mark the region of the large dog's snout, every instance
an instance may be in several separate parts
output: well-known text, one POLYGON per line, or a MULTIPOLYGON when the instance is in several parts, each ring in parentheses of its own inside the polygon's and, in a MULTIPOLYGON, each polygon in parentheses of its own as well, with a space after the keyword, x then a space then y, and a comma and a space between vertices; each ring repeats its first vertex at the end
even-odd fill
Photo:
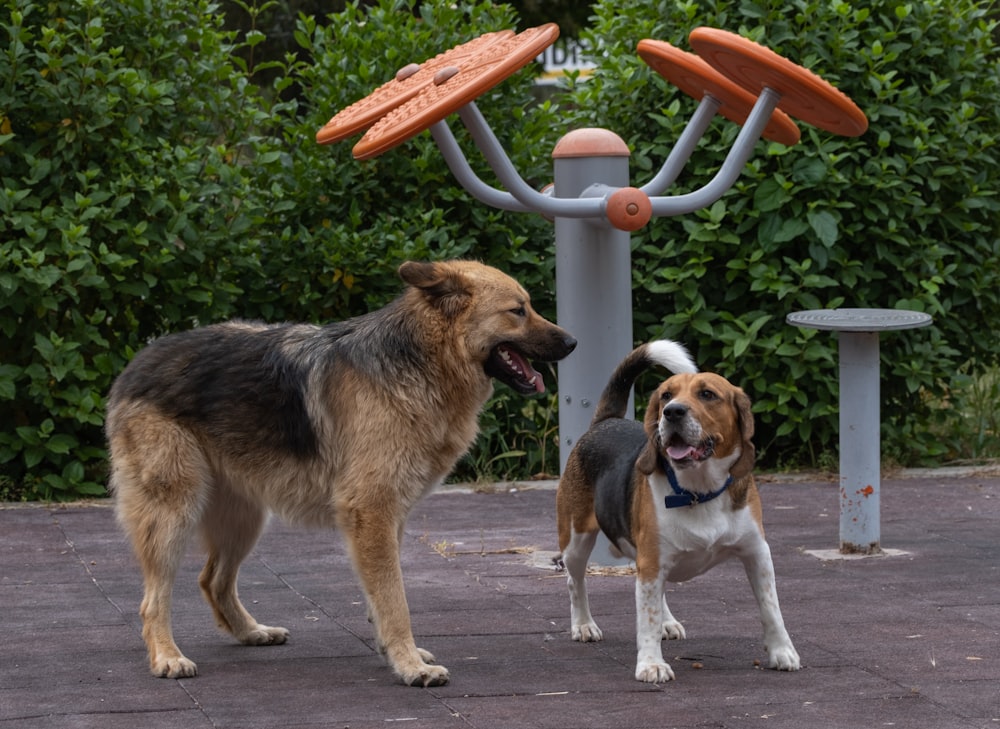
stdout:
POLYGON ((555 362, 561 360, 573 352, 578 343, 577 339, 564 329, 551 324, 550 330, 547 334, 545 344, 536 351, 526 351, 533 359, 548 362, 555 362))
POLYGON ((678 402, 669 402, 663 409, 662 413, 665 420, 672 424, 678 424, 688 414, 689 410, 688 406, 678 402))
POLYGON ((565 353, 563 356, 567 356, 574 351, 578 343, 577 339, 568 333, 564 333, 562 339, 562 347, 565 353))

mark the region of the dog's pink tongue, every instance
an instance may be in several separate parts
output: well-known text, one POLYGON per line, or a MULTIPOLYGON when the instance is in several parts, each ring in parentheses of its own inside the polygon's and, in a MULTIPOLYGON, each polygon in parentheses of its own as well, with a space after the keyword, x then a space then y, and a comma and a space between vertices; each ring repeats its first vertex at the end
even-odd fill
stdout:
POLYGON ((533 386, 537 393, 543 393, 545 390, 544 382, 541 374, 533 368, 528 360, 515 351, 509 350, 503 350, 501 353, 509 367, 527 382, 533 386))
POLYGON ((538 371, 533 369, 530 365, 527 365, 527 372, 529 381, 533 381, 534 386, 537 393, 542 393, 545 391, 545 387, 542 375, 538 371))
POLYGON ((684 444, 682 445, 671 445, 667 447, 667 452, 670 457, 675 460, 683 460, 683 459, 696 456, 697 452, 696 448, 689 445, 684 444))

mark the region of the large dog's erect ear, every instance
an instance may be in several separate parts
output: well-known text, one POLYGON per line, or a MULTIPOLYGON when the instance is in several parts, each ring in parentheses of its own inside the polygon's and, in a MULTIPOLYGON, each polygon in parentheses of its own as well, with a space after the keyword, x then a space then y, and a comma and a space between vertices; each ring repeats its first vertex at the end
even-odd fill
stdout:
POLYGON ((644 428, 646 435, 646 443, 636 461, 636 466, 642 474, 649 475, 656 470, 659 458, 659 451, 658 447, 659 437, 658 431, 661 405, 660 391, 656 390, 652 396, 644 417, 644 428))
POLYGON ((735 388, 733 394, 733 405, 736 411, 741 438, 741 454, 730 470, 731 475, 737 480, 746 476, 752 472, 755 462, 755 447, 752 440, 755 430, 755 423, 750 399, 742 389, 735 388))
POLYGON ((446 316, 453 317, 464 309, 470 297, 468 283, 460 271, 446 263, 434 263, 407 261, 399 267, 398 272, 401 279, 406 283, 421 290, 432 304, 446 316))

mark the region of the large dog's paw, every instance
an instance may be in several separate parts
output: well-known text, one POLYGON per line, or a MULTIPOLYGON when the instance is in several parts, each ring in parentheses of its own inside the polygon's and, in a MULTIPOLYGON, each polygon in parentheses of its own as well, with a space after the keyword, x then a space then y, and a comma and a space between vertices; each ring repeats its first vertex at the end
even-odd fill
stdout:
POLYGON ((662 683, 673 680, 675 677, 671 667, 666 662, 660 661, 640 661, 637 665, 635 676, 637 680, 649 683, 662 683))
POLYGON ((447 684, 450 678, 449 671, 443 666, 424 663, 418 667, 405 672, 399 671, 401 678, 407 685, 421 687, 426 687, 441 686, 447 684))
POLYGON ((152 660, 150 665, 152 674, 158 677, 175 679, 193 677, 197 675, 197 667, 195 663, 182 655, 178 655, 167 657, 159 657, 152 660))
POLYGON ((662 622, 662 639, 674 640, 685 639, 686 637, 686 633, 683 625, 678 621, 674 619, 662 622))
POLYGON ((770 668, 782 671, 796 671, 800 669, 801 665, 799 656, 793 645, 789 643, 767 648, 769 655, 769 660, 768 664, 770 668))
POLYGON ((256 627, 244 635, 239 637, 240 642, 246 645, 258 646, 265 645, 277 645, 284 644, 287 640, 290 633, 287 629, 280 627, 274 627, 258 624, 256 627))
POLYGON ((594 621, 572 626, 571 632, 571 636, 574 641, 587 642, 595 642, 603 640, 603 634, 601 630, 594 621))
POLYGON ((412 686, 425 687, 440 686, 448 683, 450 676, 449 671, 444 666, 434 665, 435 658, 431 652, 415 646, 415 654, 407 652, 397 655, 395 661, 387 650, 386 655, 392 668, 405 684, 412 686))

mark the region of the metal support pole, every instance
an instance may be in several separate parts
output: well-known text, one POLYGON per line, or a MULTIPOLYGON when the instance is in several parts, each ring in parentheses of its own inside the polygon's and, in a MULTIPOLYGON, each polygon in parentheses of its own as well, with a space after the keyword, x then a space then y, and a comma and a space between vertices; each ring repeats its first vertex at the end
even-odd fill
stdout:
POLYGON ((879 334, 875 332, 859 332, 841 331, 839 335, 840 429, 840 552, 845 553, 875 554, 880 552, 880 387, 879 334))
POLYGON ((932 322, 930 315, 915 311, 891 309, 846 308, 793 312, 787 316, 788 323, 799 327, 837 331, 839 336, 840 438, 840 555, 870 555, 883 553, 880 543, 880 373, 879 332, 908 329, 927 326, 932 322))
MULTIPOLYGON (((564 468, 573 444, 588 428, 603 387, 611 373, 633 346, 630 247, 630 234, 599 221, 555 217, 555 228, 557 320, 561 327, 576 333, 579 343, 572 356, 559 363, 559 395, 560 471, 564 468)), ((558 142, 554 152, 554 197, 577 199, 588 188, 598 183, 620 188, 628 185, 628 147, 615 133, 601 129, 586 129, 569 133, 558 142)))
MULTIPOLYGON (((573 445, 587 430, 604 386, 620 360, 633 348, 630 233, 611 227, 606 221, 555 217, 555 231, 557 320, 560 326, 577 333, 578 345, 572 356, 559 362, 559 411, 560 473, 564 470, 573 445)), ((566 134, 554 148, 554 197, 580 199, 587 189, 600 184, 618 188, 628 186, 628 147, 616 133, 601 129, 582 129, 566 134)), ((590 561, 604 566, 629 564, 629 559, 612 557, 609 539, 600 532, 590 561)), ((630 397, 627 416, 632 418, 633 402, 630 397)))

